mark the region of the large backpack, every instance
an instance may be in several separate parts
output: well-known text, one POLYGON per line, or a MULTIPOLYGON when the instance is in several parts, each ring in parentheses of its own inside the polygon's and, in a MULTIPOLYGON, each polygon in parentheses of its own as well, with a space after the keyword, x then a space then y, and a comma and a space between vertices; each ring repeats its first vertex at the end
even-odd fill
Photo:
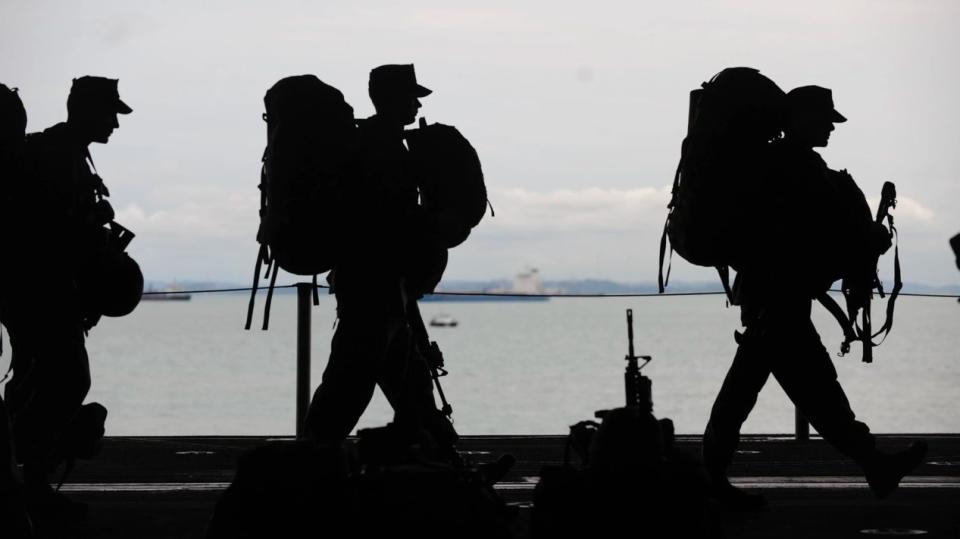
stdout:
POLYGON ((331 270, 339 250, 336 241, 337 235, 329 232, 338 225, 342 188, 357 173, 357 137, 353 110, 339 90, 321 81, 314 75, 300 75, 283 78, 268 90, 264 98, 265 112, 263 117, 267 124, 267 145, 262 159, 260 221, 257 237, 260 247, 255 268, 252 294, 249 302, 246 330, 251 326, 255 296, 262 267, 266 264, 265 278, 270 278, 265 310, 263 328, 267 330, 273 290, 279 268, 296 275, 312 276, 315 283, 318 274, 331 270))
POLYGON ((440 282, 448 261, 448 250, 464 242, 483 217, 489 204, 480 161, 476 151, 469 142, 455 127, 439 123, 427 124, 425 119, 421 118, 417 129, 407 130, 404 135, 410 151, 410 171, 416 178, 419 190, 421 207, 425 216, 426 240, 414 246, 413 266, 408 270, 407 285, 416 298, 433 291, 440 282))
POLYGON ((455 127, 437 123, 428 125, 422 117, 418 129, 408 130, 405 135, 410 152, 411 167, 417 178, 423 210, 429 221, 429 232, 440 246, 447 248, 455 247, 465 241, 471 231, 481 220, 489 203, 480 161, 476 151, 469 142, 455 127))
POLYGON ((691 90, 687 135, 683 142, 660 246, 660 272, 658 281, 661 293, 669 280, 669 264, 665 279, 663 267, 668 237, 671 249, 695 265, 717 267, 726 286, 728 267, 737 267, 742 261, 749 242, 744 239, 749 232, 751 202, 764 175, 767 143, 779 134, 785 94, 774 82, 753 68, 737 67, 724 69, 699 89, 691 90))
POLYGON ((14 140, 22 140, 24 136, 27 120, 24 106, 19 96, 16 88, 10 88, 4 84, 0 83, 0 129, 2 129, 2 133, 0 133, 0 143, 6 144, 14 140))
POLYGON ((3 230, 9 230, 8 225, 12 220, 10 213, 12 202, 11 197, 15 182, 19 180, 23 147, 27 120, 24 106, 19 96, 16 88, 10 88, 4 84, 0 83, 0 219, 4 225, 3 230))

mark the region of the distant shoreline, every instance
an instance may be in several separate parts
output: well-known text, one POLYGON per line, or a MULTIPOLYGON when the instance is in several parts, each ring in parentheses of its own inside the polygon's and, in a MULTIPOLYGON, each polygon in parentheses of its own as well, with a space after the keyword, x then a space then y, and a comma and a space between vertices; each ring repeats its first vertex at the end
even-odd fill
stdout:
MULTIPOLYGON (((542 282, 545 288, 551 290, 560 290, 568 294, 649 294, 658 292, 657 284, 652 282, 626 283, 601 279, 578 279, 576 280, 549 280, 542 282)), ((510 281, 503 279, 497 280, 453 280, 441 282, 438 290, 442 292, 467 293, 510 287, 510 281)), ((187 293, 198 290, 214 290, 231 289, 228 293, 249 294, 250 283, 178 280, 176 281, 179 289, 187 293)), ((666 291, 674 293, 699 292, 723 292, 719 281, 680 281, 670 283, 666 291)), ((910 293, 943 294, 960 295, 960 284, 937 286, 907 282, 901 292, 910 293)), ((288 276, 289 281, 283 281, 283 285, 303 281, 310 281, 307 277, 288 276)), ((146 286, 161 289, 170 283, 159 281, 148 281, 146 286)), ((274 294, 293 294, 296 290, 292 288, 277 288, 274 294)), ((261 294, 266 288, 265 284, 260 284, 261 294)), ((320 278, 320 284, 325 285, 324 281, 320 278)))

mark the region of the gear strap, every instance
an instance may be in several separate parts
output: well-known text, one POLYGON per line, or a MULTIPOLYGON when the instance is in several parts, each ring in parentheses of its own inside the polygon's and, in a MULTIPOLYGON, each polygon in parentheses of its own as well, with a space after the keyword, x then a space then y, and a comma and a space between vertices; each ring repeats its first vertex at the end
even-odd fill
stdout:
POLYGON ((684 156, 686 148, 686 139, 684 139, 681 149, 681 157, 676 168, 673 184, 671 191, 671 199, 667 206, 668 210, 661 236, 659 250, 659 258, 658 287, 659 293, 664 293, 665 289, 669 282, 670 273, 672 268, 672 263, 673 245, 670 246, 669 257, 667 260, 667 266, 666 275, 664 275, 664 262, 666 257, 666 253, 668 237, 668 229, 671 222, 670 218, 675 202, 676 193, 680 182, 681 171, 684 160, 684 156))

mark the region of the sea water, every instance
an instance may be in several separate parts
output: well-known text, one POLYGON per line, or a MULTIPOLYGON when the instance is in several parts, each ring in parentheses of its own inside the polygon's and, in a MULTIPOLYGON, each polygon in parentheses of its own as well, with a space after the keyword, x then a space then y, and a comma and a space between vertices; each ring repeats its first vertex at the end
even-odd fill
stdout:
MULTIPOLYGON (((594 411, 622 405, 627 332, 624 310, 633 308, 636 353, 654 357, 642 372, 652 379, 655 415, 673 418, 678 433, 701 433, 736 347, 732 334, 739 324, 738 310, 726 307, 723 296, 557 299, 543 302, 440 302, 421 305, 425 320, 444 313, 459 321, 456 328, 428 328, 444 352, 450 374, 441 381, 454 410, 455 425, 462 434, 561 434, 574 422, 593 417, 594 411)), ((191 301, 144 301, 130 317, 102 320, 87 339, 93 382, 88 401, 99 401, 109 409, 108 435, 289 435, 295 431, 296 297, 288 293, 274 297, 270 330, 259 330, 260 309, 252 331, 243 331, 247 297, 242 294, 196 294, 191 301)), ((821 307, 814 305, 814 319, 833 360, 854 412, 876 432, 960 432, 957 401, 960 381, 960 305, 953 299, 904 297, 899 300, 894 331, 876 351, 874 364, 862 364, 858 347, 845 357, 836 357, 842 336, 835 322, 821 307)), ((788 433, 794 429, 794 408, 771 376, 743 432, 788 433)), ((335 298, 321 295, 320 305, 312 309, 312 390, 319 381, 327 359, 335 318, 335 298)), ((378 390, 359 427, 383 425, 391 419, 391 409, 378 390)), ((873 306, 877 318, 882 319, 882 303, 873 306)), ((10 357, 8 352, 0 360, 4 370, 10 357)))

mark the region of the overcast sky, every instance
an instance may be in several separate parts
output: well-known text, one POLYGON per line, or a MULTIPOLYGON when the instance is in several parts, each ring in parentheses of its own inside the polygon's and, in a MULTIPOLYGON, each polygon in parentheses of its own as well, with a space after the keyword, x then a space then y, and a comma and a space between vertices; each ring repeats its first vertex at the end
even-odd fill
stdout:
MULTIPOLYGON (((121 96, 134 109, 107 145, 90 148, 122 223, 139 234, 130 248, 149 279, 248 280, 255 259, 259 163, 265 141, 262 98, 266 89, 284 75, 312 73, 343 91, 359 118, 373 113, 365 92, 368 70, 383 63, 415 63, 419 82, 434 90, 420 111, 430 120, 456 125, 472 141, 481 158, 497 217, 484 219, 466 244, 452 251, 448 279, 507 278, 526 266, 539 267, 544 278, 609 278, 625 281, 655 280, 658 241, 685 126, 688 92, 725 66, 756 66, 785 89, 814 83, 833 88, 836 106, 850 121, 838 127, 823 155, 833 168, 847 168, 874 202, 884 180, 896 181, 901 201, 896 213, 906 280, 936 284, 960 283, 947 240, 960 230, 960 133, 959 3, 955 0, 778 2, 768 0, 709 2, 505 2, 339 2, 33 1, 4 0, 0 8, 0 82, 19 87, 29 115, 28 130, 40 130, 66 118, 65 102, 72 77, 88 74, 119 78, 121 96)), ((680 261, 674 271, 680 279, 713 279, 712 272, 680 261)))

